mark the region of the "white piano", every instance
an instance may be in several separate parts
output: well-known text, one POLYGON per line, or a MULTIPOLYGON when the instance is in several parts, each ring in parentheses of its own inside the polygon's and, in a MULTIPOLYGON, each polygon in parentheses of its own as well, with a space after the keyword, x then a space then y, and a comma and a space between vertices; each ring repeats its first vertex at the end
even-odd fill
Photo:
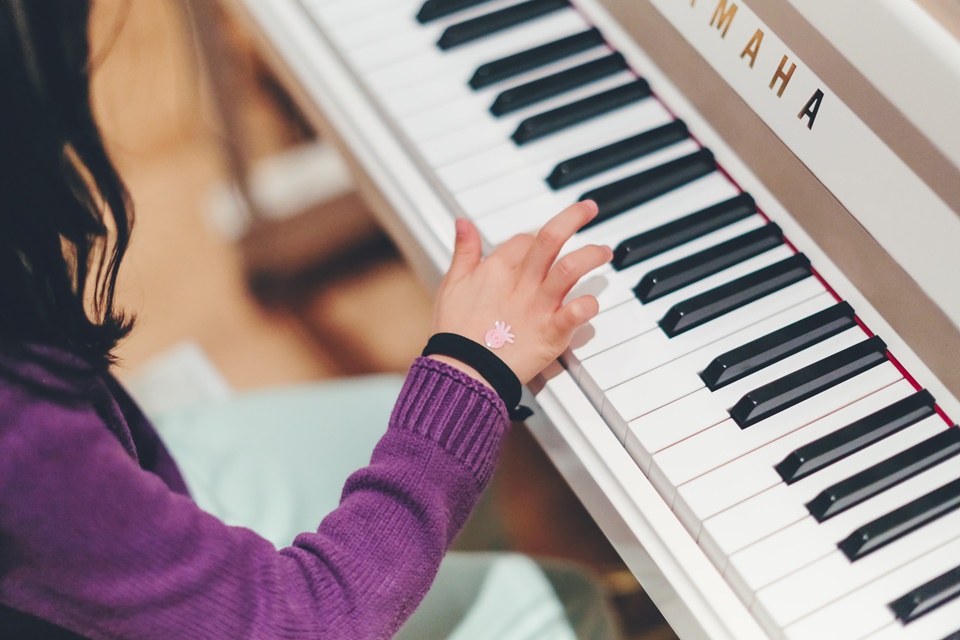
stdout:
POLYGON ((427 284, 437 284, 450 259, 455 216, 474 219, 489 247, 540 224, 585 194, 599 202, 602 221, 579 233, 573 245, 596 241, 617 248, 617 258, 578 287, 598 295, 602 313, 577 336, 569 352, 530 386, 526 400, 536 409, 530 428, 681 638, 930 639, 960 637, 960 555, 960 322, 960 9, 950 0, 357 0, 233 0, 316 125, 341 141, 384 225, 427 284))

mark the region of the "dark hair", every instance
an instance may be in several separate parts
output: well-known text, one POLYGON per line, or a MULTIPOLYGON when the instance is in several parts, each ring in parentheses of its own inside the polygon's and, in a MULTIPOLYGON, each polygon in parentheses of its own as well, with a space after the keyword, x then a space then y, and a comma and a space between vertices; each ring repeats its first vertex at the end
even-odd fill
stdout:
POLYGON ((116 343, 130 331, 133 321, 115 308, 114 297, 119 264, 128 244, 133 215, 128 194, 104 147, 93 113, 90 96, 89 0, 0 0, 0 215, 0 339, 13 344, 46 343, 73 351, 98 368, 109 366, 116 343))

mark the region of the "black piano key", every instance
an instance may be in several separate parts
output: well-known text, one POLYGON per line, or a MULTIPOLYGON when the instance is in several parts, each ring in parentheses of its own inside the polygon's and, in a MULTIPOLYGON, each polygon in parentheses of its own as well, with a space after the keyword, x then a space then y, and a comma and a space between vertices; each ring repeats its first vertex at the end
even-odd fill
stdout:
POLYGON ((546 180, 549 186, 555 190, 568 186, 602 172, 659 150, 688 138, 689 134, 685 123, 679 119, 667 124, 559 163, 552 171, 546 180))
POLYGON ((960 428, 950 428, 824 490, 806 505, 812 516, 822 522, 898 484, 939 463, 960 453, 960 428))
POLYGON ((714 391, 839 333, 855 326, 854 311, 848 303, 842 302, 833 306, 718 356, 713 360, 700 375, 708 389, 714 391))
POLYGON ((935 413, 935 399, 928 391, 922 390, 914 394, 799 448, 774 467, 786 484, 791 484, 816 472, 935 413))
POLYGON ((470 87, 477 90, 590 49, 604 44, 603 36, 596 27, 583 32, 484 64, 477 68, 469 82, 470 87))
POLYGON ((416 18, 422 25, 432 21, 475 6, 483 4, 493 0, 426 0, 418 12, 416 18))
POLYGON ((674 305, 658 323, 666 335, 671 338, 790 285, 812 275, 809 261, 804 254, 797 254, 789 258, 674 305))
POLYGON ((496 98, 490 108, 491 113, 498 117, 508 114, 573 89, 628 69, 622 53, 617 52, 609 55, 503 91, 496 98))
POLYGON ((771 223, 725 242, 646 273, 634 289, 634 293, 639 300, 645 304, 764 252, 783 244, 782 231, 778 225, 771 223))
POLYGON ((960 479, 957 479, 859 528, 837 545, 850 561, 856 561, 914 531, 957 509, 960 505, 960 479))
POLYGON ((914 589, 892 602, 888 606, 898 620, 906 624, 943 605, 960 596, 960 567, 957 567, 914 589))
POLYGON ((649 97, 651 93, 648 83, 642 78, 626 84, 528 118, 521 122, 510 138, 518 145, 523 145, 587 120, 600 116, 624 106, 649 97))
POLYGON ((558 10, 569 7, 569 0, 528 0, 528 1, 451 25, 445 29, 437 43, 438 47, 444 51, 535 19, 558 10))
POLYGON ((739 400, 729 413, 742 430, 814 396, 887 361, 885 342, 875 336, 751 391, 739 400))
POLYGON ((716 170, 716 164, 712 152, 705 148, 683 157, 585 193, 581 195, 580 200, 594 200, 598 206, 599 212, 581 231, 685 185, 716 170))
POLYGON ((615 249, 612 264, 616 270, 621 270, 745 218, 756 213, 756 206, 752 197, 744 192, 732 198, 630 238, 620 243, 615 249))

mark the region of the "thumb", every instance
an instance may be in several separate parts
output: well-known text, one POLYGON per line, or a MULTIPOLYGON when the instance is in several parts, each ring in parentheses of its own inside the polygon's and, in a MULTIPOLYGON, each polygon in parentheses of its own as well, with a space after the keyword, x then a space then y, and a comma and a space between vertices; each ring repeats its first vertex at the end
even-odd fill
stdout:
POLYGON ((458 218, 456 222, 456 237, 454 251, 450 267, 447 274, 447 279, 453 281, 458 280, 472 272, 480 262, 482 255, 482 248, 479 233, 473 223, 464 218, 458 218))

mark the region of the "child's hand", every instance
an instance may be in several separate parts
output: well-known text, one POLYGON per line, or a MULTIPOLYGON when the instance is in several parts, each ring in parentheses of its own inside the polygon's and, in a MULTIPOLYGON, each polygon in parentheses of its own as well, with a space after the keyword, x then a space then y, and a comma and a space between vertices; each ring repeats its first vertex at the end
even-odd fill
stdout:
MULTIPOLYGON (((474 225, 465 219, 457 220, 455 249, 450 268, 440 287, 434 309, 432 332, 455 333, 486 345, 485 335, 499 322, 509 325, 515 340, 493 350, 514 372, 524 385, 566 349, 574 331, 599 313, 596 297, 587 294, 564 305, 563 299, 582 276, 612 259, 612 249, 589 244, 556 260, 560 250, 573 234, 597 214, 596 204, 588 201, 572 205, 550 220, 536 236, 521 234, 504 243, 487 257, 482 259, 480 237, 474 225)), ((466 365, 446 356, 433 356, 481 379, 477 373, 466 365)))

